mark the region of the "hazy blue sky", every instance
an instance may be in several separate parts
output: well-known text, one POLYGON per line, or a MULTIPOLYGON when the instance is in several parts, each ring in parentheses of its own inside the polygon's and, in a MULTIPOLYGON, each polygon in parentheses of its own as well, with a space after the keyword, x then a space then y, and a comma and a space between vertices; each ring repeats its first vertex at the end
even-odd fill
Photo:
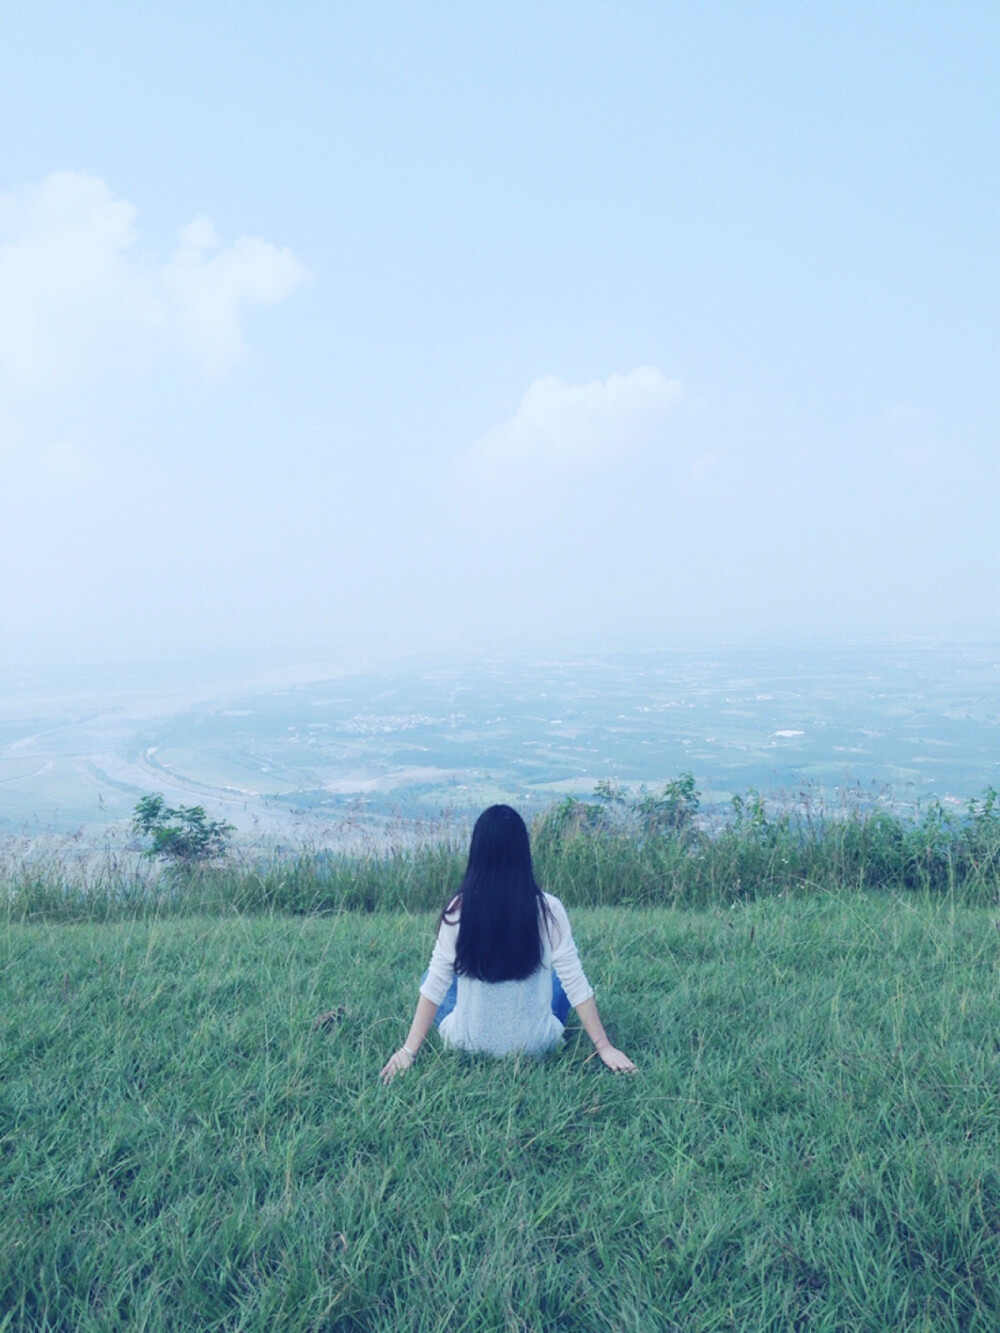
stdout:
POLYGON ((45 659, 262 648, 283 653, 671 645, 805 632, 1000 635, 1000 453, 997 440, 1000 7, 991 3, 638 3, 137 3, 4 1, 0 7, 0 628, 6 656, 45 659))

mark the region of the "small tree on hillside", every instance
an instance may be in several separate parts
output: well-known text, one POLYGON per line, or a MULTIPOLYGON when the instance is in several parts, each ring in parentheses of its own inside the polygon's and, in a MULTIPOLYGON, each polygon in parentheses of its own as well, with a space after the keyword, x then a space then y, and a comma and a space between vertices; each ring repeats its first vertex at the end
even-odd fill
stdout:
POLYGON ((152 838, 152 845, 142 854, 149 857, 158 857, 175 866, 188 871, 224 856, 228 850, 234 826, 224 821, 208 819, 203 806, 168 808, 161 794, 152 794, 141 799, 134 808, 132 830, 138 836, 152 838))
POLYGON ((634 810, 638 824, 645 835, 668 833, 679 836, 691 833, 700 805, 700 794, 696 786, 693 774, 685 772, 665 784, 661 795, 655 795, 643 789, 635 803, 634 810))

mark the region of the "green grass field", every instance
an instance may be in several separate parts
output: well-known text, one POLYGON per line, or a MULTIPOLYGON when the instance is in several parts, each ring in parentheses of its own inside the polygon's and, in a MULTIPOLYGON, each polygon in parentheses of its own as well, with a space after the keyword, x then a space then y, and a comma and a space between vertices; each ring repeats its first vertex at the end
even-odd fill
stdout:
POLYGON ((405 1033, 434 930, 429 915, 147 917, 104 924, 9 923, 0 937, 0 1330, 468 1330, 980 1330, 1000 1328, 1000 934, 997 909, 928 898, 843 892, 696 910, 590 908, 573 911, 574 928, 612 1038, 640 1065, 638 1076, 614 1078, 600 1067, 579 1029, 548 1059, 495 1062, 443 1052, 434 1037, 413 1070, 384 1089, 376 1073, 405 1033), (338 1005, 343 1020, 317 1031, 313 1016, 338 1005))

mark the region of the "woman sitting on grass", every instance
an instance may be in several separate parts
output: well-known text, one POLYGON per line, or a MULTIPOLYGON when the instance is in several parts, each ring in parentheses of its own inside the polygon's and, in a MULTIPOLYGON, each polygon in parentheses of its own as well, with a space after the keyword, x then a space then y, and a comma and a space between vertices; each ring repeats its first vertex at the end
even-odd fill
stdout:
POLYGON ((436 942, 407 1039, 380 1071, 385 1084, 411 1066, 433 1022, 438 1024, 444 1044, 464 1050, 500 1056, 513 1052, 543 1053, 559 1042, 571 1003, 604 1064, 615 1072, 634 1072, 635 1064, 609 1042, 579 959, 564 907, 558 899, 541 891, 534 878, 527 827, 521 817, 509 806, 495 804, 482 813, 474 826, 467 869, 459 891, 441 914, 436 942))

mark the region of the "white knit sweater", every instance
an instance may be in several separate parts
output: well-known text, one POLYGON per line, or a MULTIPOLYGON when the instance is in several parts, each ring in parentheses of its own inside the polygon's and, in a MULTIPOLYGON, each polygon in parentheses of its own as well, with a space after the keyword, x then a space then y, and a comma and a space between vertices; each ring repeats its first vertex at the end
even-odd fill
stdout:
MULTIPOLYGON (((581 966, 565 909, 555 896, 544 894, 552 918, 548 926, 542 916, 542 963, 535 973, 522 980, 490 983, 459 975, 456 1008, 440 1022, 440 1032, 445 1045, 500 1056, 517 1050, 537 1054, 551 1048, 563 1034, 564 1027, 552 1012, 552 970, 556 972, 573 1007, 594 995, 581 966)), ((458 919, 441 924, 421 994, 438 1006, 444 998, 454 977, 458 927, 458 919)))

